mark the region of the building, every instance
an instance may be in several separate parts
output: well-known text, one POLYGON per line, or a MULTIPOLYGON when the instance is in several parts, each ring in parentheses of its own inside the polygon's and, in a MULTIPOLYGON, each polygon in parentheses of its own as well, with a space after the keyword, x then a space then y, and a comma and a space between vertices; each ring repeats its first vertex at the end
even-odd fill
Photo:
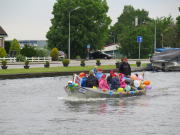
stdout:
POLYGON ((5 48, 5 44, 4 41, 5 37, 8 37, 7 33, 6 33, 2 27, 0 25, 0 49, 1 47, 5 48))

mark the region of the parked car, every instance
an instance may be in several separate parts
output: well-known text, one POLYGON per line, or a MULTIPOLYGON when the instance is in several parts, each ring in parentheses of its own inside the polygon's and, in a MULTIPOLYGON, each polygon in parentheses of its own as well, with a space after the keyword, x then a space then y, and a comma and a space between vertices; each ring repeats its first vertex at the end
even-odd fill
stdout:
POLYGON ((95 53, 90 53, 90 56, 88 56, 92 59, 111 59, 112 57, 112 55, 102 52, 93 52, 95 53))
POLYGON ((65 59, 67 57, 67 53, 66 55, 63 51, 58 51, 59 53, 59 58, 61 58, 65 59))

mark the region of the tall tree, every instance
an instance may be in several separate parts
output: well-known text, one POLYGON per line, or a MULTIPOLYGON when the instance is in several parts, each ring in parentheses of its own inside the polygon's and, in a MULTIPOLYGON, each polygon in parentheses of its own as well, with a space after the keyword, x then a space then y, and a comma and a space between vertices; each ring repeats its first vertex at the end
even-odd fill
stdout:
POLYGON ((56 47, 60 50, 64 50, 67 54, 68 50, 68 46, 69 26, 69 11, 70 11, 80 6, 81 7, 77 10, 72 11, 70 16, 71 22, 70 30, 71 32, 71 43, 70 41, 71 47, 71 58, 75 58, 78 54, 82 57, 86 57, 87 53, 86 48, 89 43, 91 45, 91 49, 96 49, 94 50, 100 49, 105 45, 104 42, 105 41, 107 36, 108 36, 108 26, 110 25, 111 21, 110 17, 108 17, 106 13, 107 13, 109 8, 107 4, 106 0, 57 0, 57 1, 54 5, 52 15, 53 13, 54 17, 51 21, 52 25, 46 35, 46 36, 48 40, 48 47, 52 48, 56 47))
POLYGON ((18 43, 17 39, 13 39, 13 40, 10 47, 9 52, 13 50, 16 50, 17 51, 17 55, 20 54, 21 48, 19 42, 18 43))
POLYGON ((143 38, 143 42, 141 44, 140 50, 141 58, 148 58, 148 55, 153 53, 154 43, 153 45, 154 34, 146 27, 148 26, 142 26, 142 24, 139 28, 135 28, 129 29, 128 33, 124 33, 119 35, 119 39, 120 45, 119 43, 119 48, 118 48, 120 53, 125 55, 131 58, 138 58, 139 56, 139 44, 137 42, 137 38, 138 36, 142 36, 143 38))

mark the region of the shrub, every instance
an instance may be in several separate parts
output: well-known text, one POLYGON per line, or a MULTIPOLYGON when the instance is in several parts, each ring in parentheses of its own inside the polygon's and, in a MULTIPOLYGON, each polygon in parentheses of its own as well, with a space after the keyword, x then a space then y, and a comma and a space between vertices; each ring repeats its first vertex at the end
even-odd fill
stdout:
POLYGON ((141 65, 141 61, 139 60, 137 60, 136 63, 140 63, 141 65))
POLYGON ((6 57, 7 56, 6 51, 2 46, 0 49, 0 58, 6 57))
POLYGON ((59 53, 57 48, 56 47, 52 49, 50 53, 51 58, 52 56, 52 61, 57 61, 59 56, 59 53))
POLYGON ((7 61, 6 60, 2 60, 1 63, 4 67, 5 66, 7 65, 7 61))
POLYGON ((124 61, 124 57, 122 57, 121 60, 122 63, 124 61))
POLYGON ((11 44, 11 42, 9 41, 5 41, 5 49, 8 54, 11 44))
POLYGON ((26 66, 30 65, 29 64, 29 60, 26 60, 25 63, 26 66))
POLYGON ((16 61, 19 62, 25 62, 26 59, 25 56, 23 56, 20 54, 16 56, 16 61))
POLYGON ((100 63, 100 60, 98 59, 95 61, 98 63, 100 63))
POLYGON ((18 43, 17 39, 13 39, 13 40, 10 47, 9 52, 13 50, 17 50, 17 55, 20 54, 21 48, 19 42, 18 43))
POLYGON ((47 50, 46 49, 42 49, 38 48, 37 50, 36 48, 36 56, 39 57, 47 57, 47 50))
POLYGON ((80 56, 78 55, 77 54, 76 59, 80 59, 80 56))
POLYGON ((115 62, 118 63, 120 63, 120 61, 115 62))
POLYGON ((85 64, 85 60, 83 58, 81 61, 81 64, 85 64))
POLYGON ((63 58, 59 58, 58 61, 63 61, 63 58))
POLYGON ((69 64, 70 63, 69 59, 65 59, 61 62, 64 64, 69 64))
POLYGON ((29 46, 31 45, 25 44, 23 49, 21 50, 21 54, 27 57, 32 57, 36 56, 36 49, 35 51, 34 47, 29 46))
POLYGON ((49 67, 49 60, 48 62, 47 60, 45 65, 48 65, 49 67))

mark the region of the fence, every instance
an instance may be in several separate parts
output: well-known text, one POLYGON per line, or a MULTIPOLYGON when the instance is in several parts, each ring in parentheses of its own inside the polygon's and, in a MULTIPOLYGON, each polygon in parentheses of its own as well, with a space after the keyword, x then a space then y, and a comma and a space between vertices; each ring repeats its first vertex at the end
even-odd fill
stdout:
MULTIPOLYGON (((52 57, 26 57, 26 60, 29 60, 31 62, 39 62, 52 61, 52 57)), ((12 58, 13 57, 9 58, 7 58, 3 57, 5 58, 0 58, 0 61, 5 60, 9 62, 16 62, 16 57, 12 58)))

